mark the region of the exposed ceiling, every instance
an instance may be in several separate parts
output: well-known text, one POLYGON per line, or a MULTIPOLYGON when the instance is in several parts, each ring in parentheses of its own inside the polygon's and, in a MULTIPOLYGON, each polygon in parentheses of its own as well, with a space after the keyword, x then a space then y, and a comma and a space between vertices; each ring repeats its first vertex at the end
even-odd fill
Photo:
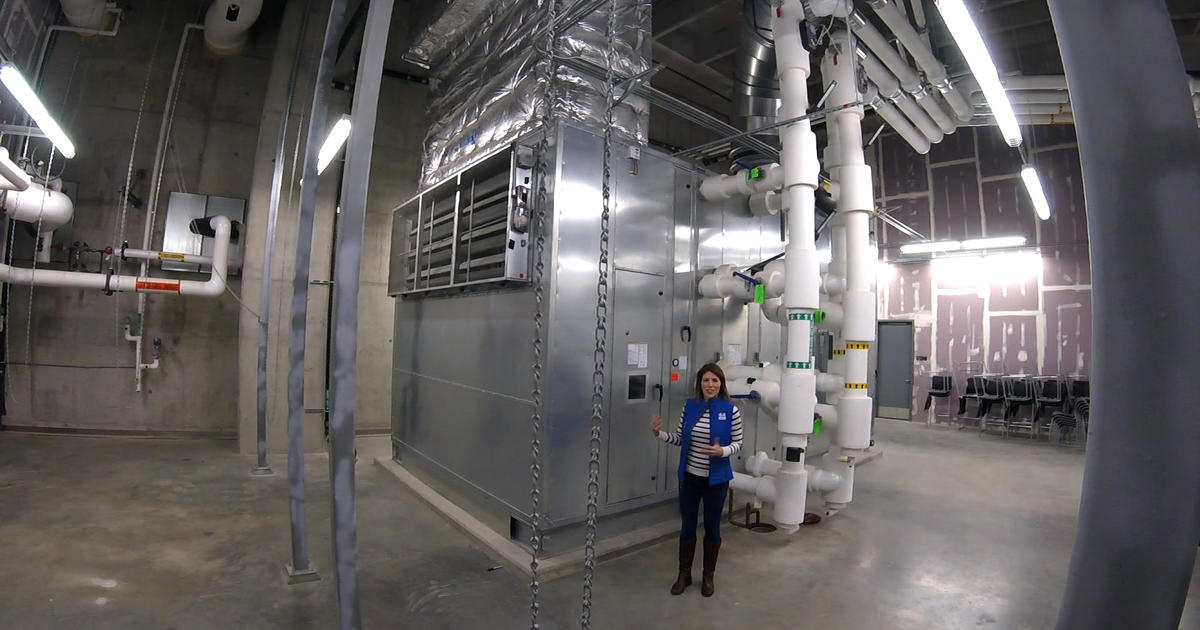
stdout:
MULTIPOLYGON (((652 14, 653 60, 666 66, 652 78, 652 86, 681 98, 727 121, 731 113, 734 65, 739 39, 743 0, 654 0, 652 14)), ((1048 6, 1045 0, 967 0, 1001 74, 1063 74, 1048 6)), ((408 76, 423 76, 426 70, 405 60, 405 54, 415 35, 455 1, 407 2, 397 1, 385 67, 390 72, 408 76)), ((1200 4, 1195 0, 1166 0, 1176 29, 1185 66, 1189 73, 1200 76, 1200 4)), ((952 77, 966 74, 965 65, 942 22, 932 0, 894 0, 913 18, 913 3, 920 3, 929 26, 925 30, 936 55, 946 63, 952 77)), ((712 134, 662 112, 651 112, 651 141, 669 146, 684 147, 713 138, 712 134)), ((346 53, 356 52, 361 42, 362 23, 365 19, 366 0, 351 1, 351 16, 343 48, 346 53)), ((346 82, 353 82, 354 54, 341 55, 336 78, 346 82)), ((861 1, 860 12, 874 19, 874 12, 861 1)), ((812 91, 819 92, 819 80, 814 75, 812 91)))

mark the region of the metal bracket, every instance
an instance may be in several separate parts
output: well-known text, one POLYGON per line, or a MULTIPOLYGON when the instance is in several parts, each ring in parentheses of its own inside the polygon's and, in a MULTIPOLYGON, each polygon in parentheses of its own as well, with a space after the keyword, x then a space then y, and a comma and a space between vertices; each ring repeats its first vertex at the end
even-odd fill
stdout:
POLYGON ((614 87, 619 90, 619 94, 614 101, 614 106, 619 104, 625 100, 636 88, 649 82, 653 75, 667 66, 661 63, 655 63, 652 67, 632 77, 623 80, 614 87))

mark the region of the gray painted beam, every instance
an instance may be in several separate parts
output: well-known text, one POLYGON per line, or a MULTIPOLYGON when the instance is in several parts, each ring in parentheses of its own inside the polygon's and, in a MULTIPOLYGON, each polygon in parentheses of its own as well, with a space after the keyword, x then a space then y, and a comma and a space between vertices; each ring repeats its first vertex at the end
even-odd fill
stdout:
POLYGON ((1191 578, 1200 530, 1200 424, 1196 418, 1200 395, 1194 379, 1200 368, 1200 338, 1195 329, 1200 316, 1200 292, 1195 290, 1195 235, 1200 233, 1200 215, 1192 211, 1200 197, 1200 140, 1179 49, 1165 3, 1160 1, 1098 0, 1050 0, 1050 6, 1074 109, 1086 201, 1092 269, 1094 322, 1091 419, 1077 533, 1057 624, 1060 630, 1108 628, 1178 629, 1191 578))
POLYGON ((336 61, 338 40, 344 24, 347 0, 332 0, 316 75, 306 134, 305 153, 302 170, 302 182, 312 182, 301 188, 294 270, 289 350, 288 391, 288 452, 289 504, 292 559, 287 571, 291 581, 305 581, 301 576, 315 576, 316 572, 310 562, 307 541, 305 474, 304 459, 304 370, 306 349, 308 292, 318 177, 317 168, 318 155, 326 125, 332 72, 336 61))
POLYGON ((339 624, 342 630, 359 630, 361 624, 357 576, 357 532, 355 506, 355 434, 358 297, 370 170, 381 79, 394 0, 371 0, 359 62, 351 117, 352 129, 347 148, 340 207, 341 211, 336 247, 333 292, 333 323, 330 437, 330 474, 332 493, 332 522, 333 556, 336 568, 339 624))

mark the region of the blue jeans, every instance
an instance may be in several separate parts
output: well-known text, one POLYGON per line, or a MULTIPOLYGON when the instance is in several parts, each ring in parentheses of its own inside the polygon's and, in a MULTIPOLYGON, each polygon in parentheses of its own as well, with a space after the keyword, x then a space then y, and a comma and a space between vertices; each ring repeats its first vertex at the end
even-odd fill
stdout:
POLYGON ((680 512, 682 519, 681 540, 694 540, 697 536, 697 522, 700 503, 703 499, 704 510, 705 540, 711 542, 721 542, 720 526, 725 499, 728 492, 729 482, 709 486, 709 479, 686 472, 679 489, 680 512))

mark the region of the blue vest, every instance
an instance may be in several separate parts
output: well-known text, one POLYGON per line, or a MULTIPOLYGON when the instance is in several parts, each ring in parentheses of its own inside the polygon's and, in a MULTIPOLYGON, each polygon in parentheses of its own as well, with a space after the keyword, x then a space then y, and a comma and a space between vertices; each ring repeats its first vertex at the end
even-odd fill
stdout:
MULTIPOLYGON (((678 473, 681 484, 686 471, 687 451, 690 447, 692 429, 703 414, 706 408, 709 409, 710 423, 710 434, 722 446, 729 446, 731 442, 732 424, 735 408, 732 402, 717 397, 706 403, 702 400, 688 399, 684 406, 681 451, 678 473)), ((734 476, 729 457, 711 457, 709 463, 709 485, 716 485, 731 481, 734 476)))

